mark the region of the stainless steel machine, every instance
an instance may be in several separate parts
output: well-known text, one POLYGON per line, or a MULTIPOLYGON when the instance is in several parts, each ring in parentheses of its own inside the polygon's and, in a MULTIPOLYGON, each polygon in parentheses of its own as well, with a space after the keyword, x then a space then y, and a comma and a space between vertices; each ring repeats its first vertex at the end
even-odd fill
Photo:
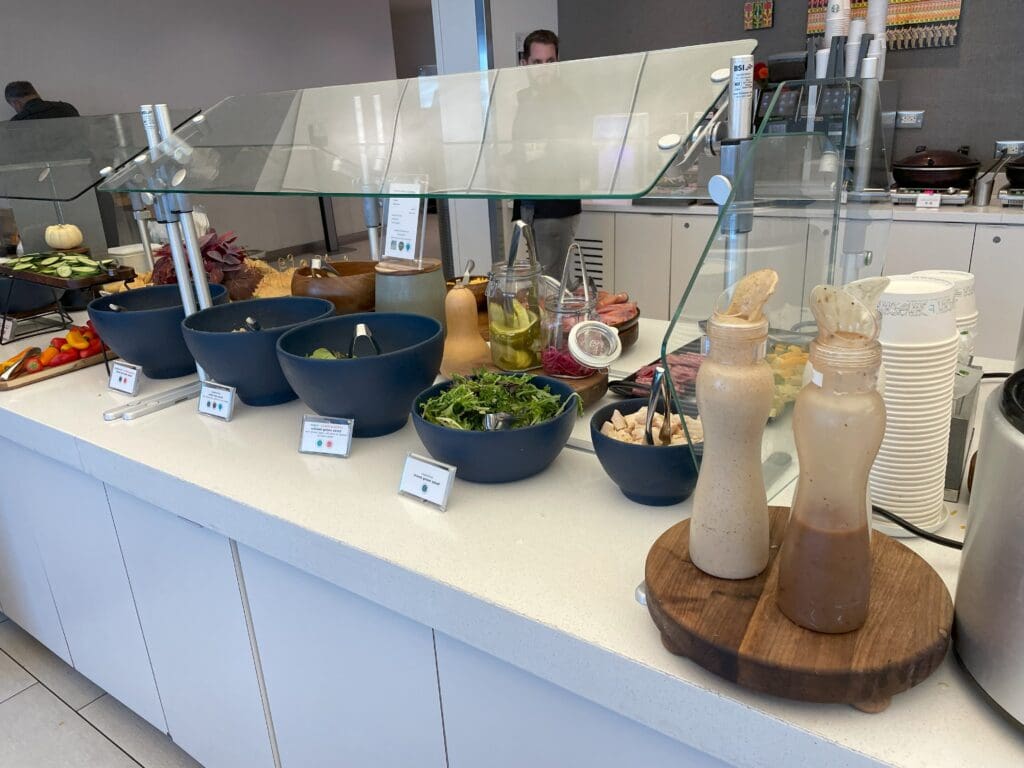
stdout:
POLYGON ((1019 723, 1024 724, 1024 656, 1020 653, 1024 639, 1024 474, 1020 471, 1024 464, 1024 370, 1020 370, 989 398, 984 412, 981 437, 955 603, 954 649, 963 666, 997 706, 1019 723))

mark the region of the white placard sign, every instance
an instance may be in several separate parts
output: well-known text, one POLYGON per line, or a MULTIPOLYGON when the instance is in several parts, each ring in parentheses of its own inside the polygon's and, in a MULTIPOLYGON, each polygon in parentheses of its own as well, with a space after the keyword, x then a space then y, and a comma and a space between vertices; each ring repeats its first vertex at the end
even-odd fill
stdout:
POLYGON ((919 209, 937 209, 940 207, 941 199, 941 194, 937 193, 919 193, 916 198, 915 207, 919 209))
MULTIPOLYGON (((389 201, 384 243, 384 257, 411 260, 416 258, 422 199, 415 197, 392 197, 389 201)), ((391 195, 404 194, 419 194, 422 186, 416 182, 406 183, 394 182, 388 187, 391 195)))
POLYGON ((110 378, 108 384, 109 389, 133 396, 137 395, 140 385, 141 367, 127 362, 118 361, 111 364, 110 378))
POLYGON ((198 399, 198 413, 227 421, 232 418, 236 395, 235 388, 210 382, 203 382, 198 399))
POLYGON ((406 458, 399 489, 399 493, 413 497, 437 507, 442 511, 446 509, 449 496, 456 472, 456 467, 424 457, 414 453, 409 453, 406 458))
POLYGON ((349 418, 338 418, 304 415, 302 421, 299 452, 303 453, 341 457, 347 458, 350 454, 354 427, 354 420, 349 418))

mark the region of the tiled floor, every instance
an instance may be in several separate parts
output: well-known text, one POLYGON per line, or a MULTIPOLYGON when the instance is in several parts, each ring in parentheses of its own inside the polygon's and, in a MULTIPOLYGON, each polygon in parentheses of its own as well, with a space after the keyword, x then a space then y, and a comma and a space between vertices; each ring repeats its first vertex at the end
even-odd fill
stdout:
POLYGON ((119 702, 76 672, 6 617, 0 614, 0 765, 4 768, 179 768, 202 768, 171 742, 169 738, 132 713, 119 702))

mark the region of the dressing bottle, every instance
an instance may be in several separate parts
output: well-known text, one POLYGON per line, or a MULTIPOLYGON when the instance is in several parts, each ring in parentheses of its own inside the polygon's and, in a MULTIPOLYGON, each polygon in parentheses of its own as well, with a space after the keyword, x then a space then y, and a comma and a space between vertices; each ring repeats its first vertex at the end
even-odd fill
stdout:
POLYGON ((776 288, 779 276, 771 269, 751 273, 720 297, 707 327, 708 352, 699 369, 696 384, 696 399, 704 430, 703 456, 694 495, 689 544, 690 560, 703 571, 718 578, 739 579, 751 578, 764 570, 769 558, 769 517, 761 463, 762 434, 772 406, 774 385, 771 370, 765 359, 768 326, 763 307, 776 288))
POLYGON ((872 563, 869 525, 865 512, 868 474, 885 432, 885 406, 876 387, 881 358, 876 314, 853 294, 831 286, 818 286, 811 294, 811 307, 818 322, 819 335, 811 345, 810 357, 814 371, 813 379, 801 391, 794 406, 793 427, 800 468, 793 506, 780 554, 777 604, 784 615, 805 628, 824 633, 845 633, 862 627, 868 614, 872 563))

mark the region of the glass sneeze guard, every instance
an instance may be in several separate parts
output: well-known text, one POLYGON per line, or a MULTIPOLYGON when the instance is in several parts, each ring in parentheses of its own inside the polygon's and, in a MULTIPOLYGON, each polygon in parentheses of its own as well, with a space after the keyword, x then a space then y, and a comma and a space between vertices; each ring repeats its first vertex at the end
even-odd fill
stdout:
MULTIPOLYGON (((885 197, 870 203, 854 202, 855 166, 857 151, 871 150, 870 165, 885 167, 885 146, 869 138, 870 148, 862 144, 866 135, 881 136, 880 124, 870 131, 858 123, 858 105, 878 95, 855 80, 788 82, 779 87, 739 169, 727 201, 721 206, 713 233, 702 254, 693 254, 692 273, 662 342, 662 361, 669 373, 677 410, 692 416, 699 415, 695 395, 696 376, 704 354, 704 326, 721 294, 747 273, 770 267, 779 274, 779 283, 765 310, 769 321, 767 359, 775 379, 775 399, 761 448, 767 498, 772 499, 797 476, 798 464, 791 424, 793 401, 804 383, 808 347, 818 332, 809 306, 811 289, 820 284, 839 285, 881 273, 892 208, 885 197), (806 116, 785 114, 786 95, 809 87, 826 94, 834 108, 828 118, 805 128, 806 116), (865 258, 865 241, 883 244, 875 258, 865 258), (753 176, 753 199, 741 199, 739 192, 753 176)), ((702 444, 690 442, 695 464, 700 464, 702 444)))
MULTIPOLYGON (((0 122, 0 198, 65 202, 76 199, 103 180, 100 171, 108 167, 116 169, 145 149, 147 142, 140 114, 130 113, 37 120, 0 122)), ((179 126, 195 114, 196 110, 171 110, 173 125, 179 126)))
POLYGON ((103 183, 100 190, 269 195, 392 196, 391 184, 422 179, 420 196, 449 197, 612 198, 642 196, 653 186, 676 155, 678 146, 660 150, 658 140, 668 134, 679 134, 684 143, 723 94, 725 83, 712 81, 711 73, 728 67, 732 56, 751 53, 757 44, 751 39, 690 47, 488 71, 230 97, 214 106, 161 143, 156 161, 144 155, 103 183))

